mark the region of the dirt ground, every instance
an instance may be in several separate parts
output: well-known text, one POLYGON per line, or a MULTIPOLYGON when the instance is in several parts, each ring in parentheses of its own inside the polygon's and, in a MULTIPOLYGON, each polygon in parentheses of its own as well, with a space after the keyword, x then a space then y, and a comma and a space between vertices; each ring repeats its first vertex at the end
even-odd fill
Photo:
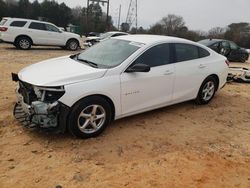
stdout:
MULTIPOLYGON (((17 50, 10 45, 0 44, 0 188, 19 187, 40 187, 123 187, 205 187, 209 188, 218 187, 235 187, 250 188, 250 84, 231 83, 218 93, 213 101, 208 106, 196 106, 192 101, 164 108, 116 121, 98 138, 83 140, 77 139, 66 133, 59 135, 31 130, 22 127, 12 116, 12 111, 15 100, 15 83, 11 82, 10 72, 17 72, 24 67, 33 63, 50 58, 73 53, 56 48, 34 48, 28 51, 17 50)), ((243 66, 250 67, 249 62, 243 66)), ((244 65, 239 63, 236 65, 244 65)))

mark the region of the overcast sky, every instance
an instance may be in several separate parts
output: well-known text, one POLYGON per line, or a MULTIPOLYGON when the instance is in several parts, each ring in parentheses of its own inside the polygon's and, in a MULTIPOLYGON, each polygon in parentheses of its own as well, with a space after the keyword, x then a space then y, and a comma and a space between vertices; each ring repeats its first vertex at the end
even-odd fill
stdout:
MULTIPOLYGON (((174 14, 179 15, 183 17, 189 29, 196 30, 203 30, 205 31, 217 26, 224 27, 231 23, 236 22, 250 22, 250 0, 138 0, 138 25, 147 28, 152 25, 158 21, 163 17, 169 14, 174 14)), ((122 13, 121 22, 125 22, 130 0, 110 0, 110 13, 113 18, 115 26, 117 25, 119 4, 123 5, 122 6, 122 13)), ((64 2, 70 7, 81 6, 86 6, 88 0, 57 0, 59 3, 64 2)))

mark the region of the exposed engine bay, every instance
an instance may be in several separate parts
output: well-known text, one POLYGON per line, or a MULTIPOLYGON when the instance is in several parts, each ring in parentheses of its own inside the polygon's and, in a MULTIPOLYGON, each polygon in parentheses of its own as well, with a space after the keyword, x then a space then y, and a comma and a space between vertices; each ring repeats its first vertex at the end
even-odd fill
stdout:
POLYGON ((24 81, 19 80, 17 75, 12 73, 12 80, 18 82, 18 86, 16 90, 17 100, 13 113, 16 119, 21 122, 25 126, 31 128, 35 127, 48 128, 57 128, 59 124, 60 119, 63 119, 59 116, 66 115, 60 113, 65 111, 66 106, 59 102, 58 103, 58 99, 62 97, 65 94, 64 87, 42 87, 34 86, 28 83, 22 82, 24 81))

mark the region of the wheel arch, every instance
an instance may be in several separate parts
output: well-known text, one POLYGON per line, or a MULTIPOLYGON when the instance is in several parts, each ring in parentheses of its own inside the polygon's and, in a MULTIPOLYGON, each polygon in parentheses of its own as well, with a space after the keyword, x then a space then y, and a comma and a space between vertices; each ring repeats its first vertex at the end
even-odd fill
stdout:
POLYGON ((71 107, 71 108, 76 104, 81 101, 87 99, 87 98, 96 97, 104 98, 109 104, 111 108, 112 118, 112 122, 115 118, 116 111, 114 103, 112 99, 106 95, 102 94, 92 94, 90 95, 84 96, 84 97, 76 101, 71 107))
POLYGON ((15 45, 16 43, 18 38, 23 37, 29 38, 31 42, 31 46, 32 45, 34 44, 32 38, 27 35, 23 34, 19 35, 15 38, 14 43, 15 45))
POLYGON ((208 76, 207 75, 206 79, 209 77, 213 77, 216 81, 216 92, 218 90, 220 83, 219 76, 216 74, 212 74, 208 76))
POLYGON ((80 47, 80 43, 78 39, 74 38, 69 38, 66 42, 66 46, 70 40, 74 40, 77 41, 77 42, 80 47))

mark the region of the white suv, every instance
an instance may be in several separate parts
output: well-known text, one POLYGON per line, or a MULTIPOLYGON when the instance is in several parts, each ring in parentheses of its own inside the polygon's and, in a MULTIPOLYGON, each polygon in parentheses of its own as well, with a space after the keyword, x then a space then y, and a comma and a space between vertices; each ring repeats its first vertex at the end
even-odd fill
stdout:
POLYGON ((15 18, 3 18, 0 23, 0 39, 4 42, 13 44, 19 49, 27 50, 31 48, 32 45, 51 46, 59 46, 71 50, 77 50, 80 45, 80 36, 77 34, 66 32, 58 28, 58 27, 51 23, 34 20, 15 18))

